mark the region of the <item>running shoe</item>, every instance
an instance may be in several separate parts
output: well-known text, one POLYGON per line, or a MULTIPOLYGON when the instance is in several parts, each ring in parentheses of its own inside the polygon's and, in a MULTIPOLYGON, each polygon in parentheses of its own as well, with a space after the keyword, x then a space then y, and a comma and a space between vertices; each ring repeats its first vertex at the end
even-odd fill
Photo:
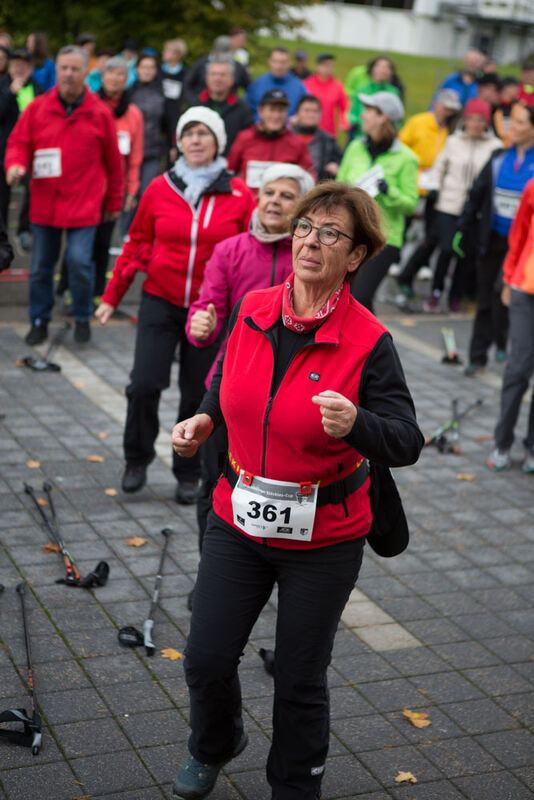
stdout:
POLYGON ((521 468, 524 473, 529 474, 534 473, 534 449, 529 449, 531 450, 526 450, 524 459, 521 468))
POLYGON ((488 457, 486 463, 489 469, 496 472, 506 470, 510 468, 512 463, 509 450, 500 450, 499 448, 495 448, 488 457))
POLYGON ((427 301, 424 302, 423 307, 424 311, 430 313, 434 313, 439 312, 440 302, 440 293, 438 290, 434 290, 430 296, 427 301))
POLYGON ((505 349, 497 349, 495 353, 495 361, 499 363, 505 361, 507 357, 507 353, 505 349))

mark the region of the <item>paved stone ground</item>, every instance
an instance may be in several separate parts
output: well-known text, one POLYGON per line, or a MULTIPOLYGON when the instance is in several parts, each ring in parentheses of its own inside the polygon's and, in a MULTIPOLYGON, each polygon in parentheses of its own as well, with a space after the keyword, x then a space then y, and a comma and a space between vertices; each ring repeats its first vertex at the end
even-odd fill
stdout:
MULTIPOLYGON (((30 585, 28 604, 38 697, 45 730, 41 754, 0 743, 0 800, 150 800, 170 796, 170 786, 186 748, 188 709, 181 662, 162 659, 158 649, 169 646, 183 652, 189 621, 185 598, 193 584, 198 559, 194 511, 174 504, 172 475, 161 458, 150 467, 148 487, 133 497, 105 495, 104 489, 120 487, 123 392, 132 358, 134 327, 125 321, 95 331, 92 345, 84 349, 69 343, 56 356, 65 365, 62 374, 34 374, 13 364, 27 349, 21 338, 27 327, 24 308, 4 305, 0 330, 0 450, 0 581, 7 587, 0 600, 0 707, 27 705, 23 640, 16 585, 23 577, 30 585), (111 566, 107 586, 86 592, 54 583, 64 573, 59 556, 42 552, 47 536, 23 492, 24 480, 39 488, 45 478, 53 483, 63 535, 85 573, 104 557, 111 566), (174 528, 154 633, 158 651, 153 659, 119 647, 115 633, 123 624, 141 625, 147 613, 162 542, 160 531, 167 524, 174 528), (143 548, 130 548, 124 540, 137 534, 149 540, 143 548), (103 463, 86 461, 90 454, 102 455, 103 463)), ((341 622, 330 672, 332 723, 331 747, 323 793, 324 799, 396 800, 521 800, 534 797, 534 479, 519 472, 520 445, 513 470, 497 477, 483 466, 497 414, 499 375, 493 364, 481 378, 467 380, 459 369, 440 364, 440 328, 445 318, 400 317, 384 306, 379 309, 396 338, 424 432, 449 419, 452 396, 462 404, 480 396, 484 405, 462 424, 462 455, 443 455, 429 447, 415 467, 396 471, 411 526, 409 551, 394 560, 380 559, 367 550, 357 590, 341 622), (433 725, 418 730, 402 717, 403 708, 427 712, 433 725), (399 770, 412 772, 419 782, 413 785, 394 783, 399 770), (474 481, 458 480, 460 473, 474 475, 474 481)), ((216 800, 269 800, 264 772, 270 737, 271 682, 257 656, 258 647, 272 644, 276 604, 274 596, 256 625, 242 663, 241 674, 249 748, 223 771, 212 796, 216 800)), ((162 402, 162 429, 170 430, 177 403, 176 389, 169 389, 162 402)), ((456 329, 460 352, 464 354, 471 321, 460 318, 445 322, 456 329)), ((523 408, 519 431, 527 424, 523 408)))

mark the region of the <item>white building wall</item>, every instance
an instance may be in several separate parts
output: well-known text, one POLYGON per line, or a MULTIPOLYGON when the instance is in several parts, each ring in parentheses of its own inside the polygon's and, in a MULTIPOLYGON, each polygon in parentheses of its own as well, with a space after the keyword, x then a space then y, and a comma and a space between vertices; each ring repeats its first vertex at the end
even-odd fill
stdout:
MULTIPOLYGON (((299 18, 305 17, 307 24, 297 34, 310 41, 357 48, 422 55, 459 58, 472 44, 473 31, 470 23, 466 30, 456 31, 451 20, 441 19, 437 16, 440 0, 415 0, 413 11, 351 5, 335 2, 329 2, 289 11, 299 18)), ((527 44, 520 45, 520 35, 500 30, 496 56, 502 63, 513 63, 518 61, 520 54, 526 51, 527 44)), ((491 35, 493 30, 492 24, 478 21, 477 32, 486 27, 491 35)), ((286 31, 286 38, 295 38, 297 33, 286 31)))

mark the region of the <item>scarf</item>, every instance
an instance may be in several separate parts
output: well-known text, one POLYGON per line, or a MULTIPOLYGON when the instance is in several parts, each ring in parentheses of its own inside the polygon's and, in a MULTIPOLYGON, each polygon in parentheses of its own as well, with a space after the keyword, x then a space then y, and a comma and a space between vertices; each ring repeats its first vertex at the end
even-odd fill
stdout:
POLYGON ((102 87, 98 92, 99 97, 109 106, 116 119, 122 117, 128 109, 130 102, 130 97, 128 92, 124 91, 119 99, 109 97, 102 87))
POLYGON ((216 157, 212 163, 206 166, 194 168, 190 166, 182 155, 175 163, 172 169, 173 174, 184 182, 186 186, 184 193, 186 199, 194 208, 201 196, 221 172, 226 169, 227 163, 226 159, 221 156, 216 157))
POLYGON ((299 334, 308 332, 317 328, 335 311, 343 288, 343 284, 330 296, 320 310, 312 317, 299 317, 295 314, 293 303, 294 281, 294 272, 286 281, 284 285, 282 301, 282 321, 285 327, 299 334))
POLYGON ((290 236, 289 231, 278 233, 269 233, 261 221, 259 220, 258 209, 256 208, 252 215, 250 225, 250 234, 262 243, 271 244, 280 241, 289 237, 290 236))

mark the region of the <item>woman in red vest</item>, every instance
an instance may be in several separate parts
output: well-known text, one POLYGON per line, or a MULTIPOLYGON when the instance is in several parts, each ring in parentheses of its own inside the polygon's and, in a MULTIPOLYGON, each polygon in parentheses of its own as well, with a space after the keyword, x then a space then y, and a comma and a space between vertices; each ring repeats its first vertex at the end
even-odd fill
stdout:
POLYGON ((349 282, 361 265, 384 245, 377 204, 361 189, 328 181, 308 192, 297 205, 293 222, 293 274, 280 286, 250 292, 237 304, 230 318, 228 348, 196 416, 175 425, 172 445, 181 456, 193 455, 222 419, 227 423, 229 444, 228 464, 214 491, 213 506, 204 538, 185 661, 191 708, 190 757, 181 768, 173 786, 174 800, 202 800, 213 788, 221 767, 241 752, 247 744, 241 713, 238 663, 254 623, 277 583, 278 605, 274 675, 273 738, 266 771, 274 800, 314 800, 319 797, 329 739, 329 711, 326 673, 339 620, 358 575, 366 536, 373 520, 367 459, 385 467, 415 463, 424 442, 391 336, 379 321, 351 296, 349 282))

